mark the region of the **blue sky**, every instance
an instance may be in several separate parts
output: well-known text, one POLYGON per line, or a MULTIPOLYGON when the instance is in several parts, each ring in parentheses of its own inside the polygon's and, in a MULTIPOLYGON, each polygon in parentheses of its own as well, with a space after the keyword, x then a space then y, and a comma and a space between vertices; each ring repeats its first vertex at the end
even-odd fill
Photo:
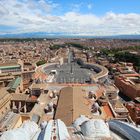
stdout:
POLYGON ((46 32, 54 34, 55 32, 59 33, 75 35, 108 35, 131 34, 140 34, 140 0, 69 0, 71 1, 65 0, 0 0, 0 34, 13 33, 41 32, 46 32))
POLYGON ((67 12, 69 10, 71 10, 71 5, 79 5, 80 10, 78 10, 82 13, 92 13, 100 16, 105 14, 107 12, 112 11, 116 13, 140 13, 140 0, 69 0, 71 1, 65 0, 54 0, 55 3, 61 3, 59 4, 63 6, 63 9, 60 10, 64 11, 61 13, 63 14, 63 12, 67 12), (91 5, 93 7, 90 9, 88 9, 87 5, 91 5), (81 3, 81 7, 80 5, 81 3))

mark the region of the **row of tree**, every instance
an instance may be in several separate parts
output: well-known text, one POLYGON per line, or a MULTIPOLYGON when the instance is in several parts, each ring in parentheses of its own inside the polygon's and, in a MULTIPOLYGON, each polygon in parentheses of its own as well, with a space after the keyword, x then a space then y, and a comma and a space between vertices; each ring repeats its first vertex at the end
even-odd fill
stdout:
POLYGON ((110 57, 110 56, 114 58, 115 62, 123 61, 124 62, 129 62, 133 63, 137 71, 139 71, 140 69, 140 54, 131 53, 131 51, 133 51, 140 52, 140 46, 135 46, 131 47, 128 47, 124 49, 122 48, 105 49, 103 49, 101 50, 101 54, 106 55, 104 56, 110 57))
POLYGON ((39 66, 45 64, 47 62, 45 60, 41 60, 37 62, 36 65, 39 66))
POLYGON ((74 47, 79 49, 82 50, 89 50, 89 48, 80 44, 76 43, 65 43, 67 44, 60 45, 56 45, 50 46, 51 51, 52 50, 56 50, 60 48, 65 48, 66 46, 70 47, 74 47))

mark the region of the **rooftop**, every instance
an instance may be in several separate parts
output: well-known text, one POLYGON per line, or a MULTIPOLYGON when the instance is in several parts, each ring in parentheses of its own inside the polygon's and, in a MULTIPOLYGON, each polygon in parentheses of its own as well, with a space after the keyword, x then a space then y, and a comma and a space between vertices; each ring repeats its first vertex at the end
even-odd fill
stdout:
POLYGON ((138 73, 134 74, 124 74, 117 77, 123 82, 134 87, 138 89, 140 89, 140 74, 136 74, 138 73))
POLYGON ((0 131, 2 131, 12 129, 17 122, 20 117, 20 115, 12 112, 8 112, 2 120, 0 120, 0 131))
POLYGON ((59 118, 59 119, 63 120, 65 124, 69 126, 73 121, 81 115, 85 115, 88 116, 90 115, 90 111, 87 105, 86 104, 86 99, 84 97, 84 93, 80 87, 66 87, 62 89, 59 96, 58 103, 55 116, 55 119, 59 118))
POLYGON ((21 77, 17 77, 17 78, 10 82, 8 86, 10 88, 7 90, 14 91, 15 91, 17 87, 18 87, 21 82, 22 78, 21 77))
POLYGON ((18 101, 23 101, 27 100, 28 96, 29 95, 23 94, 16 94, 14 93, 11 100, 18 101))
POLYGON ((20 67, 20 66, 17 62, 13 61, 15 62, 11 61, 13 62, 0 63, 0 69, 10 68, 15 67, 20 67))
POLYGON ((7 94, 10 94, 7 92, 7 88, 0 88, 0 100, 4 98, 7 94))

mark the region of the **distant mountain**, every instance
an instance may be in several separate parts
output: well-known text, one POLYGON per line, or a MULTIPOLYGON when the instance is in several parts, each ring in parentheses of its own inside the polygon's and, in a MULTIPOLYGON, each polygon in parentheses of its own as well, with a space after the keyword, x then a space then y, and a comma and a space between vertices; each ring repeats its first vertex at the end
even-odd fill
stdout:
POLYGON ((115 39, 140 39, 140 35, 122 35, 106 36, 93 36, 89 35, 91 36, 85 35, 70 34, 66 33, 55 33, 39 32, 30 32, 32 33, 27 33, 11 34, 2 34, 1 33, 0 38, 62 38, 60 37, 65 38, 100 38, 115 39))
POLYGON ((140 39, 140 35, 119 35, 115 36, 107 36, 107 38, 120 39, 140 39))
POLYGON ((6 34, 0 35, 0 38, 38 38, 51 37, 52 35, 52 37, 57 35, 58 36, 62 34, 58 33, 55 33, 55 34, 43 32, 32 32, 30 33, 26 33, 12 34, 6 34))

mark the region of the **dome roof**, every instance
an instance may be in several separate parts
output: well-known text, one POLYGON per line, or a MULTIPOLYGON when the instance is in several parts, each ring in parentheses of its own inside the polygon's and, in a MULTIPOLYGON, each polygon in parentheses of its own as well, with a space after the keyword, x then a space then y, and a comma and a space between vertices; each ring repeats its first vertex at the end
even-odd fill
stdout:
POLYGON ((55 136, 56 138, 59 134, 59 139, 61 140, 65 140, 70 138, 67 128, 63 121, 62 122, 59 118, 58 120, 50 120, 47 125, 44 132, 43 132, 42 136, 39 136, 41 137, 37 140, 51 140, 53 135, 54 138, 55 136))
POLYGON ((82 115, 74 121, 73 125, 76 129, 80 130, 80 127, 84 122, 89 121, 89 118, 88 118, 83 115, 82 115))
POLYGON ((0 140, 31 140, 36 133, 37 133, 39 129, 38 130, 38 125, 34 122, 29 120, 27 121, 26 121, 22 124, 20 128, 15 129, 7 131, 6 130, 0 138, 0 140))
POLYGON ((98 138, 102 137, 100 138, 104 137, 102 138, 106 137, 110 137, 110 133, 109 129, 107 125, 103 120, 99 119, 93 119, 91 120, 90 120, 86 122, 81 125, 81 131, 85 137, 92 138, 98 138))

